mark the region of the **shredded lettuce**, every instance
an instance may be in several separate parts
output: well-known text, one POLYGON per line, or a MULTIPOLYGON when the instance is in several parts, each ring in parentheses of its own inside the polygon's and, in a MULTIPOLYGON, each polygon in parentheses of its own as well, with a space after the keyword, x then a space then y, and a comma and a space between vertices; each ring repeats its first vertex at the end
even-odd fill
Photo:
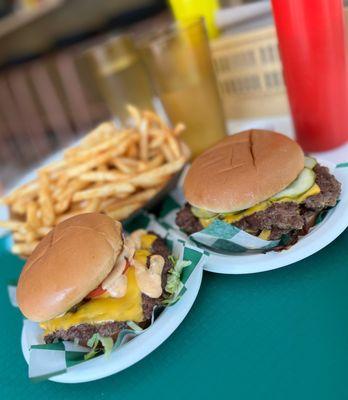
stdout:
POLYGON ((169 255, 168 258, 172 265, 174 266, 178 260, 175 256, 171 255, 169 255))
POLYGON ((84 356, 84 360, 88 360, 92 358, 98 354, 102 350, 97 347, 99 343, 100 342, 104 350, 104 353, 107 358, 110 354, 113 348, 113 339, 110 337, 104 337, 99 334, 100 333, 96 333, 88 340, 87 344, 90 348, 91 346, 91 351, 84 356))
POLYGON ((173 267, 169 270, 167 282, 165 289, 169 294, 173 294, 177 293, 181 283, 180 277, 183 269, 188 266, 191 265, 191 261, 180 261, 176 260, 173 267))
POLYGON ((165 289, 166 292, 169 293, 169 297, 163 301, 163 304, 168 305, 175 303, 179 299, 179 294, 184 285, 181 281, 181 275, 184 268, 190 265, 193 262, 184 260, 180 261, 172 256, 168 256, 173 265, 173 267, 169 270, 168 275, 167 283, 165 289))

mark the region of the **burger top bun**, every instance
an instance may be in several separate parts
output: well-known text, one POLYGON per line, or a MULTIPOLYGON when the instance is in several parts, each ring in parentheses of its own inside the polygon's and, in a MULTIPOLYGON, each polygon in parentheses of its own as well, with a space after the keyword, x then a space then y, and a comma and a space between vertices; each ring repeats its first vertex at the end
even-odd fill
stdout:
POLYGON ((252 129, 227 137, 199 156, 194 160, 184 182, 184 193, 187 200, 192 206, 219 213, 234 212, 249 208, 267 199, 287 187, 298 175, 304 167, 304 155, 302 149, 296 142, 281 134, 269 131, 252 129))
POLYGON ((39 322, 51 319, 64 313, 84 299, 87 294, 98 286, 111 271, 123 247, 122 228, 121 223, 112 219, 105 215, 97 213, 88 213, 73 217, 57 225, 48 235, 43 238, 27 261, 20 275, 17 290, 17 301, 20 309, 25 316, 31 320, 39 322))

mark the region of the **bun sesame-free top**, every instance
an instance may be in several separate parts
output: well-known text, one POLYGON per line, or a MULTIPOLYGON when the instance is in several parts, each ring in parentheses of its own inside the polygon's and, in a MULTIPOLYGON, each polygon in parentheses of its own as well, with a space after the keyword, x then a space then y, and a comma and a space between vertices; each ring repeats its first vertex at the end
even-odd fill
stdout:
POLYGON ((28 319, 39 322, 48 320, 62 314, 85 298, 85 296, 99 285, 111 271, 123 246, 122 230, 121 223, 101 214, 91 213, 80 215, 69 219, 56 226, 38 245, 28 260, 20 276, 17 289, 17 301, 22 312, 28 319))
POLYGON ((188 202, 195 207, 214 212, 233 212, 249 208, 265 200, 286 187, 293 181, 304 168, 304 155, 302 149, 296 142, 281 134, 269 131, 252 129, 227 137, 213 147, 196 158, 188 172, 184 184, 184 194, 188 202))

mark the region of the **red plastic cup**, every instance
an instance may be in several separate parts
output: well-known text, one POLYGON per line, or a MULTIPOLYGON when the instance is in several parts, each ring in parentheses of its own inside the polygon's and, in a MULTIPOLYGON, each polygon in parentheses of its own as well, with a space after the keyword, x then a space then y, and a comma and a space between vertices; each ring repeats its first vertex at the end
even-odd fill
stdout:
POLYGON ((275 20, 286 85, 297 139, 305 151, 325 151, 343 144, 348 140, 348 77, 343 0, 272 0, 273 11, 275 20))

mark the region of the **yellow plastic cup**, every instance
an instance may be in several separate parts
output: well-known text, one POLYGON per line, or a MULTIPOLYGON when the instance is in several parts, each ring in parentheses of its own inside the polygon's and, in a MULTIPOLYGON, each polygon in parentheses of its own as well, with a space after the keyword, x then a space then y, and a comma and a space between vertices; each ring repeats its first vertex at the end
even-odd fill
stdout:
POLYGON ((185 20, 200 17, 204 17, 205 23, 209 38, 214 38, 219 35, 219 31, 216 25, 215 18, 215 14, 219 7, 219 0, 168 0, 173 13, 176 20, 180 22, 185 22, 185 20))

